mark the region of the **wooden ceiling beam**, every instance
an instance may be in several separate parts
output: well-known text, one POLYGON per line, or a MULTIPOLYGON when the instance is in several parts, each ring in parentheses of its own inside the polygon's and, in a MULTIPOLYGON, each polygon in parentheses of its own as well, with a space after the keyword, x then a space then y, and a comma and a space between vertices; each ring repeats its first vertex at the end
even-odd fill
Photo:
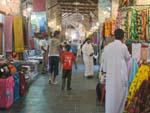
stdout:
POLYGON ((96 9, 97 8, 92 9, 94 8, 80 8, 68 7, 64 7, 60 9, 63 10, 86 10, 95 11, 96 9))
POLYGON ((61 6, 66 6, 79 7, 98 7, 98 4, 94 4, 84 3, 80 3, 79 5, 73 4, 75 3, 71 3, 65 2, 67 3, 60 3, 61 6))
POLYGON ((62 13, 77 13, 86 14, 90 14, 90 11, 78 11, 66 10, 62 10, 62 13))
POLYGON ((97 7, 83 6, 75 6, 77 7, 73 6, 61 6, 62 9, 68 9, 72 8, 73 10, 73 8, 82 9, 89 9, 93 10, 98 9, 98 5, 97 7))

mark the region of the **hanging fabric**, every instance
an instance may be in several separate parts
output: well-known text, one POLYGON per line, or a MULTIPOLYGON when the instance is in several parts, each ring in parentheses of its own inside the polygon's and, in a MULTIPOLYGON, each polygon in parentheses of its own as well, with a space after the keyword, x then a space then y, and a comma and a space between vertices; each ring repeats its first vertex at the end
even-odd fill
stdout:
POLYGON ((132 102, 131 102, 128 106, 127 108, 126 106, 125 113, 149 113, 150 111, 150 96, 149 98, 150 90, 150 80, 147 80, 143 81, 143 82, 138 91, 136 92, 135 97, 132 102))
POLYGON ((21 16, 14 16, 14 46, 15 52, 23 52, 24 50, 24 45, 23 30, 23 21, 21 16))
POLYGON ((30 20, 28 23, 28 38, 27 36, 28 47, 31 48, 30 44, 31 46, 30 41, 32 38, 32 28, 30 20))
POLYGON ((139 62, 141 58, 141 43, 132 43, 132 56, 135 60, 136 59, 137 62, 139 62))
POLYGON ((129 86, 130 86, 136 75, 138 70, 138 64, 136 60, 132 58, 131 71, 130 70, 129 81, 129 86))
POLYGON ((141 50, 141 60, 143 61, 147 61, 148 57, 147 59, 148 53, 148 46, 146 46, 142 45, 141 50))
POLYGON ((131 21, 131 25, 130 29, 131 29, 130 33, 131 39, 136 39, 134 40, 138 39, 137 28, 138 27, 137 24, 136 20, 137 22, 137 17, 138 15, 136 10, 134 8, 132 11, 131 21))
POLYGON ((34 38, 31 38, 30 41, 30 47, 29 45, 30 49, 35 49, 34 38))
POLYGON ((0 55, 4 54, 3 53, 3 36, 2 25, 0 23, 0 55))
POLYGON ((142 34, 140 38, 142 40, 146 40, 146 11, 144 9, 141 14, 142 18, 142 34))
POLYGON ((149 75, 150 71, 150 67, 146 65, 141 65, 141 66, 138 71, 132 83, 131 82, 131 86, 130 86, 128 95, 126 107, 128 107, 128 106, 134 98, 135 95, 138 90, 142 84, 144 80, 148 80, 150 77, 150 73, 149 75))
POLYGON ((46 11, 46 0, 33 0, 33 11, 36 12, 46 11))
POLYGON ((12 43, 13 39, 13 35, 12 30, 13 26, 12 28, 13 24, 13 16, 6 16, 4 20, 4 32, 5 46, 5 52, 12 52, 12 44, 13 42, 12 43))

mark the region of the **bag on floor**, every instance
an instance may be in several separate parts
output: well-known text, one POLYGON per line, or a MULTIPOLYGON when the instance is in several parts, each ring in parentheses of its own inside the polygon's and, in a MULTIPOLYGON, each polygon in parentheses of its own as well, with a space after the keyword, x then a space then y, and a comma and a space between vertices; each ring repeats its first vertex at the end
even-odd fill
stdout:
POLYGON ((10 76, 10 77, 3 79, 5 78, 2 79, 1 77, 0 82, 0 108, 6 109, 10 108, 13 103, 14 99, 14 81, 13 76, 10 76))
POLYGON ((21 98, 23 96, 25 96, 26 90, 26 84, 25 77, 24 73, 20 73, 19 76, 20 74, 20 94, 21 98))
POLYGON ((96 88, 96 93, 97 101, 100 102, 101 96, 101 91, 100 87, 101 89, 101 84, 99 83, 97 83, 96 88))
POLYGON ((14 101, 17 101, 20 97, 20 92, 19 94, 20 88, 20 82, 19 73, 16 73, 13 75, 14 79, 14 101))

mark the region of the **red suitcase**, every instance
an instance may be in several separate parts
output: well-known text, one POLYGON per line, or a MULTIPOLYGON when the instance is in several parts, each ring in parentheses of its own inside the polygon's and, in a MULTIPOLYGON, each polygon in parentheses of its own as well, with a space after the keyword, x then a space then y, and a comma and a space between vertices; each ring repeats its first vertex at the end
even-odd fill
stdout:
POLYGON ((20 95, 21 97, 25 96, 26 90, 26 84, 25 80, 25 76, 21 71, 20 76, 20 95))
POLYGON ((14 101, 14 80, 13 76, 10 76, 10 77, 3 79, 2 77, 0 80, 0 108, 2 108, 6 109, 10 108, 14 101))

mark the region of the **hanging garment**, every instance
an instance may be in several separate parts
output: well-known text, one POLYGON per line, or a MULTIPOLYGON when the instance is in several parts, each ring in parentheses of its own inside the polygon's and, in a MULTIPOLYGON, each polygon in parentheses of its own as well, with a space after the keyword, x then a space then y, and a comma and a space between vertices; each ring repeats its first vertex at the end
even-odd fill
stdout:
POLYGON ((12 29, 13 31, 13 16, 6 16, 4 20, 4 32, 5 46, 5 52, 12 52, 12 44, 13 42, 12 43, 13 39, 12 37, 13 37, 12 29))
POLYGON ((142 18, 142 34, 140 38, 142 40, 146 40, 146 21, 147 23, 146 16, 146 11, 144 9, 144 12, 143 10, 141 14, 142 18))
POLYGON ((139 89, 144 80, 148 80, 150 76, 149 72, 150 74, 150 67, 146 65, 141 65, 141 66, 138 71, 136 76, 131 84, 131 86, 130 86, 128 95, 126 107, 128 107, 129 103, 130 104, 136 93, 139 89))
POLYGON ((94 50, 91 44, 89 44, 86 42, 82 47, 83 56, 83 60, 85 65, 85 71, 84 75, 85 77, 94 76, 93 67, 94 66, 93 61, 93 56, 90 56, 90 54, 94 53, 94 50))
POLYGON ((137 24, 136 20, 137 22, 137 17, 138 15, 136 10, 134 8, 132 11, 131 21, 130 32, 131 39, 136 39, 134 40, 138 39, 138 33, 137 28, 138 28, 137 24))
POLYGON ((30 40, 32 40, 32 29, 31 22, 28 22, 28 39, 27 37, 28 43, 28 47, 31 48, 30 44, 30 40))
POLYGON ((0 55, 4 54, 3 53, 3 35, 2 26, 0 24, 0 55))
POLYGON ((46 0, 33 0, 33 11, 36 12, 46 11, 46 0))
POLYGON ((123 112, 125 103, 128 90, 128 75, 127 66, 127 62, 130 58, 130 55, 128 51, 126 46, 121 41, 117 40, 116 40, 104 48, 104 57, 103 71, 106 72, 106 100, 105 109, 105 113, 121 113, 123 112))
POLYGON ((35 49, 34 38, 31 38, 30 41, 30 47, 29 45, 30 49, 35 49))
POLYGON ((149 45, 147 57, 147 62, 150 62, 150 47, 149 45))
POLYGON ((23 31, 23 26, 22 17, 20 16, 14 16, 14 48, 16 52, 23 52, 24 50, 24 46, 23 31))
POLYGON ((148 46, 146 46, 142 45, 141 50, 141 60, 143 61, 147 61, 148 51, 148 46))
POLYGON ((141 58, 141 43, 132 43, 132 58, 136 59, 137 62, 139 62, 141 58))
POLYGON ((137 73, 138 69, 138 64, 136 60, 132 58, 132 64, 130 73, 129 78, 129 86, 130 86, 137 73))
POLYGON ((147 9, 147 15, 146 20, 147 18, 146 29, 146 40, 150 40, 150 9, 147 9))

